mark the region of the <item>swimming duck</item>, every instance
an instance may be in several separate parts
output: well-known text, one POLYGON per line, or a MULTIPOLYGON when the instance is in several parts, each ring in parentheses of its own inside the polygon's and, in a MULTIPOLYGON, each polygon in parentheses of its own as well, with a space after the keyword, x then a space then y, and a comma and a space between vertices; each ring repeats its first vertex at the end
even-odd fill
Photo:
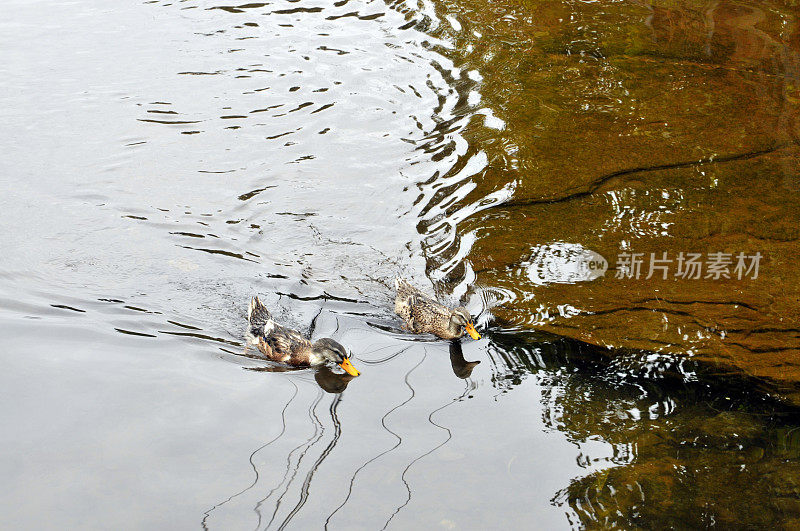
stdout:
POLYGON ((298 332, 280 325, 275 322, 268 310, 258 298, 254 297, 249 304, 248 313, 249 325, 247 335, 248 345, 254 345, 269 360, 293 366, 317 366, 329 361, 336 363, 352 376, 357 376, 361 373, 352 366, 349 355, 341 344, 330 338, 322 338, 312 343, 298 332))
POLYGON ((405 327, 415 333, 432 333, 444 339, 454 339, 463 336, 465 330, 475 341, 481 337, 475 329, 472 319, 467 309, 463 307, 449 308, 427 296, 411 285, 404 278, 396 277, 395 284, 397 293, 395 301, 395 312, 405 320, 405 327))

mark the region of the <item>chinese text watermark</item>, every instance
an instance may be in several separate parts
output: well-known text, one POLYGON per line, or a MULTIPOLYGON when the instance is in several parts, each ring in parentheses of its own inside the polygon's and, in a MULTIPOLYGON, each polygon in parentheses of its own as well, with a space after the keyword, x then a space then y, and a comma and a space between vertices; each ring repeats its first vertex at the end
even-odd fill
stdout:
POLYGON ((674 256, 665 251, 659 254, 655 253, 630 253, 626 252, 620 253, 617 257, 615 278, 622 279, 649 279, 654 277, 666 280, 670 275, 675 278, 686 279, 709 279, 714 280, 735 278, 740 281, 744 278, 757 279, 762 254, 758 252, 750 256, 743 252, 737 253, 714 252, 702 253, 680 252, 674 256))

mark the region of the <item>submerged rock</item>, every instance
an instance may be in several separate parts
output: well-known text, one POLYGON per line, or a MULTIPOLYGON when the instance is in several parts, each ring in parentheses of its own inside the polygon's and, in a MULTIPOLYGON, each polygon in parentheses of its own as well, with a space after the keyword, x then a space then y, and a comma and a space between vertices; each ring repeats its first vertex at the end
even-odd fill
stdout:
POLYGON ((770 391, 800 405, 800 146, 798 118, 800 99, 800 22, 791 6, 719 2, 710 7, 658 2, 648 6, 605 2, 586 4, 502 1, 489 5, 471 0, 450 0, 444 3, 460 24, 436 29, 436 37, 456 43, 447 53, 460 71, 479 73, 471 116, 462 133, 470 142, 432 200, 423 210, 422 232, 429 235, 429 268, 453 284, 465 280, 490 288, 503 303, 492 311, 498 319, 598 345, 684 355, 756 377, 770 391), (606 259, 609 268, 603 276, 577 274, 576 264, 597 254, 606 259), (441 211, 458 222, 457 234, 443 246, 441 211), (683 275, 690 252, 698 255, 703 271, 683 275), (643 260, 638 273, 623 268, 631 257, 643 260))

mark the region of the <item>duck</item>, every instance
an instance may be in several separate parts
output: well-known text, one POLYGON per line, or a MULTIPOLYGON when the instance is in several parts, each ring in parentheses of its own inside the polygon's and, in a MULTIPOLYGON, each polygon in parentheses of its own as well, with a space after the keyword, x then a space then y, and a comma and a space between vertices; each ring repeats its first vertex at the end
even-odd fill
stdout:
POLYGON ((462 306, 451 309, 428 296, 413 286, 401 277, 396 277, 395 282, 396 294, 395 305, 395 311, 405 322, 404 327, 413 333, 431 333, 441 338, 450 340, 462 337, 466 331, 473 340, 478 340, 481 336, 476 330, 472 319, 467 309, 462 306))
POLYGON ((248 309, 248 317, 247 344, 254 346, 262 353, 265 358, 271 361, 297 367, 314 367, 324 365, 328 360, 338 365, 348 374, 355 377, 361 374, 350 362, 350 356, 341 344, 330 338, 322 338, 312 342, 297 331, 280 325, 274 321, 270 312, 256 296, 251 299, 248 309))

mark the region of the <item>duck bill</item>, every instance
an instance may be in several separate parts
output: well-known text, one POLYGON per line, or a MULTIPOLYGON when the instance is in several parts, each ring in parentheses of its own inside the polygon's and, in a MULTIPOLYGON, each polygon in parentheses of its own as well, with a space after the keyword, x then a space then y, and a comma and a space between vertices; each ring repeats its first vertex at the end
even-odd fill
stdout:
POLYGON ((339 365, 349 374, 355 377, 360 375, 360 373, 350 362, 349 358, 345 358, 343 362, 339 365))
POLYGON ((465 327, 466 330, 470 337, 475 340, 479 340, 481 337, 480 335, 475 328, 473 324, 474 323, 468 323, 465 327))

